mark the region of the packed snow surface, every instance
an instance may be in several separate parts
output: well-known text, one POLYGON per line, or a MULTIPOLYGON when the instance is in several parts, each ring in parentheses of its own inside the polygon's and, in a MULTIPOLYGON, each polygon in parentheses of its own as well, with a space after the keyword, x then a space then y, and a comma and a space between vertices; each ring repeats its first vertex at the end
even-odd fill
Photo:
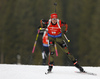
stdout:
POLYGON ((46 66, 38 65, 16 65, 4 64, 0 64, 0 79, 100 79, 100 67, 92 67, 88 66, 90 67, 83 66, 83 67, 86 71, 91 72, 97 74, 96 76, 94 75, 90 75, 82 73, 77 73, 74 71, 79 71, 78 69, 73 66, 54 66, 52 72, 52 73, 46 75, 45 72, 46 72, 48 68, 47 64, 46 66))

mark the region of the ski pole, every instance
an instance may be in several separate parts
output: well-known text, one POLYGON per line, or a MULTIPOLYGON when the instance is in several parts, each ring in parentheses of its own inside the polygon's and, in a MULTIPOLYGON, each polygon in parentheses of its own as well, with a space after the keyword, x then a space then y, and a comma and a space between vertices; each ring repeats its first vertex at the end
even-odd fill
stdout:
POLYGON ((33 48, 32 52, 33 54, 36 46, 36 45, 39 34, 39 33, 41 29, 40 27, 38 30, 38 32, 36 36, 35 42, 33 48))
POLYGON ((58 56, 58 53, 56 44, 55 43, 55 48, 56 56, 58 56))
POLYGON ((64 36, 69 43, 70 41, 64 33, 64 36))

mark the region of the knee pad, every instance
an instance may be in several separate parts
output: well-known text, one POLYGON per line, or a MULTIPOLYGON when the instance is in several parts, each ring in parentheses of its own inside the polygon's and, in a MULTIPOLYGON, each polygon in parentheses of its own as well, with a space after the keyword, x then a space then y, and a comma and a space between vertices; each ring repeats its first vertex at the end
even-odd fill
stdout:
POLYGON ((70 52, 68 52, 67 55, 70 55, 70 52))
POLYGON ((54 52, 51 52, 50 55, 54 55, 54 52))
POLYGON ((54 45, 54 42, 50 40, 49 41, 49 45, 54 45))
POLYGON ((63 44, 62 42, 61 47, 66 49, 68 47, 65 41, 63 39, 63 44))

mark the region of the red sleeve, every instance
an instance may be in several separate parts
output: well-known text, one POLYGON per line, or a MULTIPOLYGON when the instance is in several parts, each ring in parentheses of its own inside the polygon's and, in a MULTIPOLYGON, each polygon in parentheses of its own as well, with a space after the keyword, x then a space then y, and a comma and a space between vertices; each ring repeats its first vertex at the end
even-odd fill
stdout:
POLYGON ((42 20, 40 20, 41 27, 43 28, 42 20))
POLYGON ((48 24, 48 20, 42 20, 44 19, 40 20, 41 27, 43 28, 45 24, 46 26, 48 24))
POLYGON ((66 29, 64 30, 67 31, 68 27, 68 26, 69 25, 65 24, 66 29))

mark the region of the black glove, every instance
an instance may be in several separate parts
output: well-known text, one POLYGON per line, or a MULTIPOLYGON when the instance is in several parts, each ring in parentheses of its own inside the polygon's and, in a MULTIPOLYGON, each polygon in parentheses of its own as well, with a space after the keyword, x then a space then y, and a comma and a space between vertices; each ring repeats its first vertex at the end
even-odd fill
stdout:
POLYGON ((63 31, 64 35, 65 34, 69 31, 67 30, 68 31, 63 31))
POLYGON ((63 31, 64 34, 66 34, 66 31, 63 31))
POLYGON ((42 19, 42 23, 43 25, 47 24, 48 20, 46 20, 42 19))

